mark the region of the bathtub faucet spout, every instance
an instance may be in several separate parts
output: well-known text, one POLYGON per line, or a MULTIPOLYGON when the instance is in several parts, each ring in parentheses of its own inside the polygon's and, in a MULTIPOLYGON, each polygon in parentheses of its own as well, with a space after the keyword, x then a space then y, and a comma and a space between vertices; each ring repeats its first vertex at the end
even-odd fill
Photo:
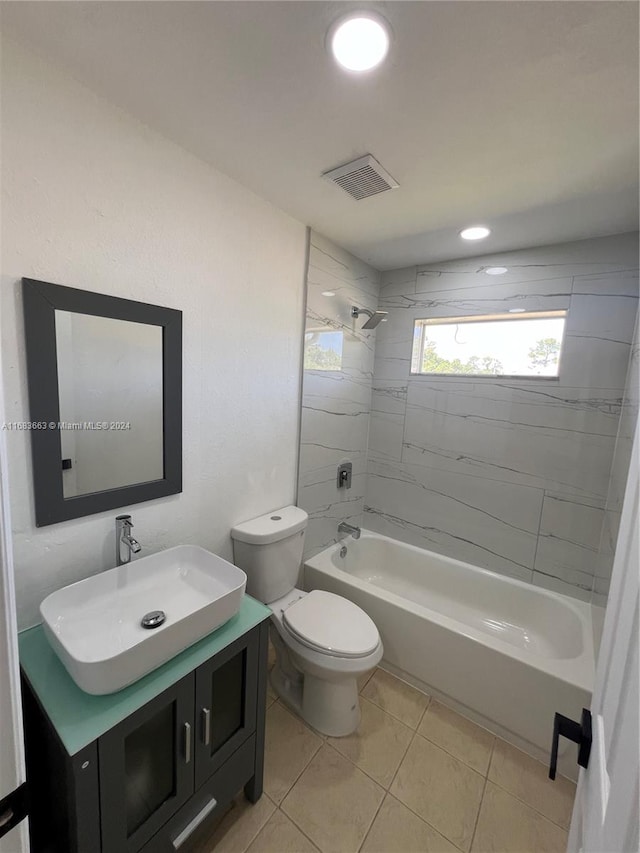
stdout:
POLYGON ((360 527, 351 525, 343 521, 338 526, 338 534, 345 534, 350 535, 356 540, 360 538, 361 532, 360 527))

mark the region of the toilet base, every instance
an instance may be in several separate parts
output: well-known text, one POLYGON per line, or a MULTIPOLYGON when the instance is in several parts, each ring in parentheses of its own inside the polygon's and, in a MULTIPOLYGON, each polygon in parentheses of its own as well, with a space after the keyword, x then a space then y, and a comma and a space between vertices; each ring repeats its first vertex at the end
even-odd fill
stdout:
POLYGON ((270 674, 270 682, 273 689, 282 701, 320 733, 335 737, 341 737, 353 733, 358 727, 360 720, 360 714, 357 678, 346 675, 331 680, 300 671, 296 665, 292 655, 275 628, 272 625, 271 636, 276 654, 276 662, 270 674))
POLYGON ((361 718, 356 677, 337 681, 326 681, 306 673, 304 677, 302 693, 302 717, 316 730, 328 736, 339 737, 350 735, 358 728, 361 718))
POLYGON ((309 675, 299 674, 299 678, 293 679, 287 676, 276 663, 270 674, 270 682, 274 691, 283 702, 287 706, 306 721, 311 727, 322 734, 334 737, 342 737, 351 734, 358 728, 361 718, 357 685, 357 678, 348 678, 335 683, 309 675))

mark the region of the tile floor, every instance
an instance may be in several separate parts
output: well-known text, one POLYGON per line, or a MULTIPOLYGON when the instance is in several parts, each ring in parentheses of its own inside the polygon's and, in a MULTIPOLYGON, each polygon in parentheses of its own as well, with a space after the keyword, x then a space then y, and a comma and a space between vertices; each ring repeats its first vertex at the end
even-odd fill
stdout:
POLYGON ((360 680, 362 721, 357 733, 346 738, 324 737, 313 731, 269 692, 267 718, 264 795, 253 807, 240 795, 215 828, 195 841, 194 853, 369 853, 560 853, 565 850, 575 786, 564 778, 549 782, 546 767, 385 671, 377 669, 360 680))

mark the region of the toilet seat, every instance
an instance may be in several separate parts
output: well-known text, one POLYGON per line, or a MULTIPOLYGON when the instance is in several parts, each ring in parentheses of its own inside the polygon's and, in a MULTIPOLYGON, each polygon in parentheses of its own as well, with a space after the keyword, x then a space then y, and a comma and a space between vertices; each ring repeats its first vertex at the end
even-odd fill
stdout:
POLYGON ((380 639, 376 626, 367 614, 359 607, 352 602, 340 596, 321 590, 313 590, 293 603, 282 612, 282 622, 287 631, 301 643, 314 650, 339 657, 357 658, 369 655, 379 646, 380 639))

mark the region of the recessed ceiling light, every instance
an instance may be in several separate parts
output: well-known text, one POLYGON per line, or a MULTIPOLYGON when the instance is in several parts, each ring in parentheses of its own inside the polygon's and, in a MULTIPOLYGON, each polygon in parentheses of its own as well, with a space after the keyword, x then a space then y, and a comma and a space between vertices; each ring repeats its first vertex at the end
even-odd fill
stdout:
POLYGON ((494 267, 485 268, 484 272, 488 275, 496 276, 505 274, 508 272, 508 268, 499 266, 494 267))
POLYGON ((332 297, 336 295, 334 291, 327 290, 322 292, 322 295, 326 297, 332 297))
POLYGON ((526 312, 526 309, 522 308, 514 308, 508 310, 508 313, 522 313, 526 312))
POLYGON ((485 226, 471 226, 460 231, 460 236, 466 240, 480 240, 486 238, 491 233, 489 228, 485 226))
POLYGON ((385 58, 388 52, 390 43, 390 31, 387 22, 379 15, 370 12, 351 14, 337 22, 329 31, 328 39, 332 54, 339 65, 347 70, 356 72, 371 70, 380 64, 385 58))

